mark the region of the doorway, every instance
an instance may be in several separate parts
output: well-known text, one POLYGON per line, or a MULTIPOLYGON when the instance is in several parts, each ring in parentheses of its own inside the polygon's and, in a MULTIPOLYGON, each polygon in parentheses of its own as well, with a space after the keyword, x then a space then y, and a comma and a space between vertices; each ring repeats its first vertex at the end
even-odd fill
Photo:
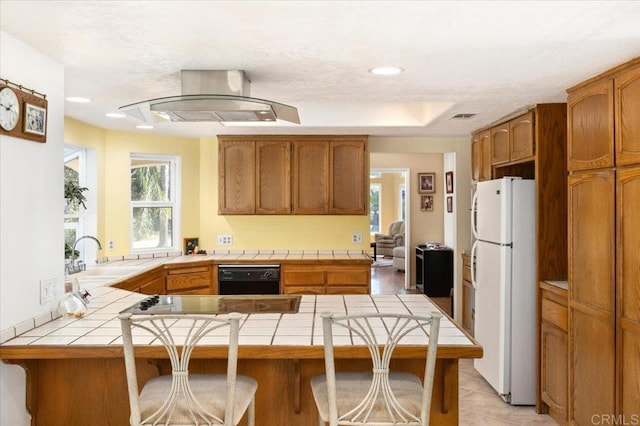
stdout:
MULTIPOLYGON (((404 274, 397 274, 400 281, 399 290, 406 290, 411 288, 410 281, 411 274, 409 268, 408 256, 409 252, 408 247, 410 232, 410 217, 409 200, 410 188, 409 169, 403 168, 371 168, 370 173, 370 239, 373 244, 375 233, 387 233, 391 222, 404 221, 405 228, 404 249, 404 274)), ((395 269, 392 264, 386 267, 395 269)))

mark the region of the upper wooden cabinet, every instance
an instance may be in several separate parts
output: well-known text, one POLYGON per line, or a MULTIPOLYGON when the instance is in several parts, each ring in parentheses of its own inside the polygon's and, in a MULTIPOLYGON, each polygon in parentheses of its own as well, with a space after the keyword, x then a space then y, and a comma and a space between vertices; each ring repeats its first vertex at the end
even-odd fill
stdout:
POLYGON ((256 208, 255 212, 258 214, 291 214, 291 143, 287 141, 280 142, 256 142, 256 168, 255 172, 256 180, 256 208))
POLYGON ((615 130, 616 164, 619 165, 638 164, 640 160, 640 63, 635 66, 620 72, 614 76, 615 94, 615 130))
POLYGON ((330 188, 330 214, 343 214, 358 215, 367 214, 368 194, 367 180, 369 175, 365 144, 363 140, 343 139, 332 140, 330 146, 331 161, 330 188))
POLYGON ((225 141, 221 140, 219 144, 219 167, 218 171, 219 189, 219 214, 255 214, 255 168, 255 143, 246 141, 225 141))
POLYGON ((504 123, 490 129, 491 145, 491 157, 492 159, 491 164, 496 165, 510 161, 510 156, 509 123, 504 123))
POLYGON ((368 214, 368 163, 366 137, 360 136, 219 136, 219 214, 368 214))
POLYGON ((568 167, 569 171, 609 167, 614 165, 614 114, 613 81, 610 77, 596 83, 576 90, 570 90, 568 97, 568 167))
POLYGON ((483 181, 490 180, 492 176, 491 135, 490 130, 488 130, 472 134, 472 179, 475 181, 483 181))
POLYGON ((509 122, 510 156, 510 161, 517 161, 531 158, 535 155, 534 132, 534 112, 532 111, 514 119, 509 122))
POLYGON ((316 141, 297 141, 293 143, 294 154, 293 169, 293 214, 329 214, 329 186, 330 164, 330 142, 326 140, 318 140, 316 141))
POLYGON ((534 132, 534 111, 530 111, 509 121, 490 128, 491 140, 492 164, 495 165, 525 160, 532 160, 535 153, 534 132))

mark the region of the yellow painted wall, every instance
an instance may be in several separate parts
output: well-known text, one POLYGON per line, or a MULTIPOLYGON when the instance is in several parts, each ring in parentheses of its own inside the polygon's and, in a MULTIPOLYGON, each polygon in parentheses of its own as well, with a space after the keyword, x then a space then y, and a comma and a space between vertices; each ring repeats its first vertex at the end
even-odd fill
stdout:
POLYGON ((99 182, 98 209, 99 224, 97 237, 102 241, 114 240, 116 249, 109 251, 104 249, 101 255, 111 256, 130 254, 130 153, 145 153, 169 155, 179 155, 182 160, 182 210, 180 244, 183 238, 200 237, 200 248, 241 250, 262 249, 310 249, 369 250, 368 238, 369 228, 368 216, 224 216, 218 215, 218 145, 217 138, 193 139, 106 130, 67 118, 65 122, 65 141, 76 145, 98 149, 98 178, 99 182), (217 234, 232 234, 233 246, 217 246, 217 234), (363 233, 363 244, 353 244, 350 237, 354 233, 363 233))
POLYGON ((106 130, 68 118, 65 118, 65 142, 80 146, 97 149, 98 153, 98 237, 103 242, 113 240, 115 244, 114 250, 108 252, 106 245, 100 255, 107 256, 125 255, 130 253, 130 154, 135 153, 147 153, 167 155, 178 155, 181 159, 181 197, 182 205, 181 228, 182 234, 178 238, 178 247, 182 247, 182 235, 190 237, 198 235, 200 222, 199 198, 200 194, 200 145, 198 139, 184 138, 106 130))

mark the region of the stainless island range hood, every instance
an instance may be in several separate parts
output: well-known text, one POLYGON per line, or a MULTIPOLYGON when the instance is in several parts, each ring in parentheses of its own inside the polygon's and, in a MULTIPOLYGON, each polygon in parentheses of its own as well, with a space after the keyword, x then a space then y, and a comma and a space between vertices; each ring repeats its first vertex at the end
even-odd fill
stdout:
POLYGON ((249 97, 249 86, 250 82, 242 70, 181 70, 182 86, 182 95, 152 99, 120 107, 120 110, 128 115, 149 123, 154 123, 160 121, 187 122, 250 122, 282 120, 300 124, 298 113, 295 107, 267 100, 249 97))

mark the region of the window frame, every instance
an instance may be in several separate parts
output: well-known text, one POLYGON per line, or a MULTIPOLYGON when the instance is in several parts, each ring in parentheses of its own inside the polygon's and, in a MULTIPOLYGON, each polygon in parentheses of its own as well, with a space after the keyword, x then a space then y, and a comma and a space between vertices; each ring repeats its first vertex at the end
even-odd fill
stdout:
POLYGON ((375 188, 377 188, 378 196, 378 202, 379 206, 378 211, 378 230, 376 231, 371 230, 371 216, 372 212, 370 208, 369 218, 370 224, 370 235, 374 235, 376 233, 381 233, 382 215, 382 208, 381 210, 382 202, 382 184, 377 182, 373 183, 370 183, 370 192, 375 188))
POLYGON ((129 210, 130 222, 130 249, 131 253, 152 253, 172 251, 181 251, 181 245, 180 243, 181 237, 181 157, 177 155, 170 155, 139 153, 131 153, 130 158, 129 169, 131 172, 132 160, 145 160, 163 162, 169 163, 170 183, 170 188, 169 192, 171 200, 167 201, 138 201, 132 200, 131 187, 131 179, 129 176, 129 200, 130 206, 129 210), (142 207, 156 208, 169 207, 172 209, 171 222, 171 234, 172 242, 171 246, 156 248, 134 248, 134 209, 142 207))

